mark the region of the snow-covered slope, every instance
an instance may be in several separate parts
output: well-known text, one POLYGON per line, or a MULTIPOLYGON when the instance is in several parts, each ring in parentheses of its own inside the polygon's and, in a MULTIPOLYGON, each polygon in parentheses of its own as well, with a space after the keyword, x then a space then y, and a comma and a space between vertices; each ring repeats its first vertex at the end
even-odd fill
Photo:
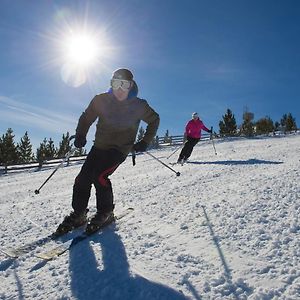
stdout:
MULTIPOLYGON (((300 135, 282 137, 220 140, 216 141, 217 156, 210 141, 201 142, 196 146, 189 162, 183 166, 173 165, 174 170, 182 172, 179 177, 145 153, 137 156, 137 165, 133 167, 129 157, 111 177, 115 194, 116 214, 127 207, 134 207, 134 212, 128 218, 83 242, 53 261, 44 262, 31 254, 54 246, 54 241, 37 248, 32 253, 13 260, 0 253, 0 299, 144 299, 300 299, 300 179, 300 135)), ((33 193, 51 173, 53 169, 36 172, 31 171, 0 176, 1 232, 0 249, 34 240, 50 233, 70 210, 73 181, 80 168, 80 164, 60 169, 42 189, 39 195, 33 193)), ((164 150, 150 152, 166 163, 177 160, 177 152, 171 159, 166 159, 175 148, 168 148, 164 150)), ((93 195, 90 201, 90 213, 95 212, 95 199, 93 195)))

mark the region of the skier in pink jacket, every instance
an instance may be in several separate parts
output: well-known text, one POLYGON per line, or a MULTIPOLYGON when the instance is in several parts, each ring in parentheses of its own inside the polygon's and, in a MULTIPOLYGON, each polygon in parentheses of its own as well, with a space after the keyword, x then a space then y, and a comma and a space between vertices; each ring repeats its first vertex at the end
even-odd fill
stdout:
POLYGON ((192 113, 192 119, 188 122, 185 128, 185 133, 186 141, 177 161, 179 163, 183 163, 187 161, 187 160, 190 156, 193 150, 193 147, 198 143, 201 138, 201 130, 203 130, 209 133, 211 133, 211 129, 210 131, 203 123, 200 119, 197 112, 192 113))

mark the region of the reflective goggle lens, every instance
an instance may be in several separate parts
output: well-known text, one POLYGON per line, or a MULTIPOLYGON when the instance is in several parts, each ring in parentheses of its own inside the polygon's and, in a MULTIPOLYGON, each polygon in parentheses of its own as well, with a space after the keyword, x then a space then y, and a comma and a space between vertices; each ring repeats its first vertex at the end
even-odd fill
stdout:
POLYGON ((124 90, 129 90, 131 86, 131 81, 118 79, 113 79, 112 78, 111 85, 113 89, 117 89, 122 88, 124 90))

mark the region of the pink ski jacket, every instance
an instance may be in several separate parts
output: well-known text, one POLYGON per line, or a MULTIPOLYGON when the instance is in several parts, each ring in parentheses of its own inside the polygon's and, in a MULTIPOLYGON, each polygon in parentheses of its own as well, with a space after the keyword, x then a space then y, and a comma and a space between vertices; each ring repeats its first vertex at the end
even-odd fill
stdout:
POLYGON ((198 118, 197 120, 190 120, 187 124, 185 129, 185 133, 187 137, 195 138, 200 139, 201 137, 201 130, 203 130, 207 132, 209 132, 209 129, 204 125, 202 121, 198 118))

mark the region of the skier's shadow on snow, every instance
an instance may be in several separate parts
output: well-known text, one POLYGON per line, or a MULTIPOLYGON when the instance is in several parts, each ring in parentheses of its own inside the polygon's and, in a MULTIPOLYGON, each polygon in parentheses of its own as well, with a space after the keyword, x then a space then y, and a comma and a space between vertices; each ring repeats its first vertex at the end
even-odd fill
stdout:
POLYGON ((184 300, 188 299, 184 294, 165 285, 151 281, 139 275, 132 275, 129 271, 129 265, 126 254, 125 248, 120 237, 115 231, 112 225, 100 234, 97 234, 90 239, 95 243, 92 247, 90 242, 85 241, 70 249, 69 253, 70 257, 69 264, 69 269, 71 277, 71 287, 73 295, 76 299, 89 300, 95 299, 100 300, 115 300, 119 299, 142 300, 153 300, 157 299, 162 300, 184 300), (93 247, 96 251, 99 246, 101 249, 101 256, 95 255, 93 247))
POLYGON ((246 160, 235 160, 217 161, 188 161, 189 164, 208 164, 225 165, 245 165, 264 164, 281 164, 284 162, 272 161, 263 160, 255 159, 250 159, 246 160))

